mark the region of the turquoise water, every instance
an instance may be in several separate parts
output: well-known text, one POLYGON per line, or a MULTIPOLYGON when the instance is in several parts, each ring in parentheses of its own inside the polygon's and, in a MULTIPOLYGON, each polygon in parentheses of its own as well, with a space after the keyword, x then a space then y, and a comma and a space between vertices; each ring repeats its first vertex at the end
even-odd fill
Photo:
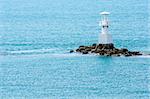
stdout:
POLYGON ((35 99, 39 98, 54 99, 123 99, 149 99, 150 95, 150 56, 130 57, 103 57, 92 55, 83 55, 74 53, 72 54, 68 53, 70 49, 74 49, 81 45, 89 45, 97 42, 100 31, 101 30, 98 24, 100 17, 99 13, 102 11, 108 11, 112 13, 109 18, 111 22, 110 32, 113 36, 115 47, 126 47, 131 50, 137 50, 146 52, 150 52, 150 48, 149 44, 150 40, 148 22, 149 15, 148 4, 148 0, 37 0, 32 0, 28 1, 22 0, 0 0, 0 57, 0 96, 1 99, 7 99, 11 98, 16 99, 35 99))

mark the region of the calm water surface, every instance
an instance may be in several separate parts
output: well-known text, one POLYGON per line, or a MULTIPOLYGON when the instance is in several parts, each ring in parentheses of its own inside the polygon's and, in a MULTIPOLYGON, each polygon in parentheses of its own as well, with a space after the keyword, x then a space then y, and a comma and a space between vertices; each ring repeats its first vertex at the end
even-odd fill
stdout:
POLYGON ((131 50, 138 50, 146 52, 150 52, 150 34, 148 24, 149 13, 148 6, 148 0, 37 0, 32 0, 28 1, 24 0, 0 0, 0 79, 0 98, 3 99, 45 99, 150 99, 150 57, 146 56, 136 57, 103 57, 91 55, 72 54, 68 53, 70 49, 74 49, 81 45, 87 45, 95 43, 98 41, 98 35, 101 29, 98 25, 100 18, 99 12, 104 11, 112 12, 109 18, 111 22, 110 32, 113 36, 116 47, 126 47, 131 50))

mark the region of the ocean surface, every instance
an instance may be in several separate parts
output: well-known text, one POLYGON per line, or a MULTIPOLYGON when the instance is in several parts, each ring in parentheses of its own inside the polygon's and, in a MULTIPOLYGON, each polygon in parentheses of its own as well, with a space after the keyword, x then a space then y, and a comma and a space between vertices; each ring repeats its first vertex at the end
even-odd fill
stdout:
POLYGON ((111 13, 109 17, 111 26, 110 27, 110 32, 113 36, 115 46, 120 48, 124 47, 134 51, 139 50, 150 54, 150 37, 149 16, 150 12, 148 5, 149 4, 148 0, 0 0, 0 99, 150 99, 150 56, 130 57, 104 57, 93 55, 83 55, 75 53, 70 54, 69 51, 76 48, 81 45, 90 45, 98 42, 98 36, 101 30, 99 26, 100 17, 99 13, 103 11, 108 11, 111 13))

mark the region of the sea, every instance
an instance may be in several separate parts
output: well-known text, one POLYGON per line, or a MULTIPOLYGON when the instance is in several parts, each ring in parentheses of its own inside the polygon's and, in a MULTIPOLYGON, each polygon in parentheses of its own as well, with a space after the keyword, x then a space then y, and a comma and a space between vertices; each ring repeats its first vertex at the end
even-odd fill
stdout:
POLYGON ((91 45, 98 42, 98 36, 101 31, 101 27, 99 26, 99 22, 101 19, 100 12, 107 11, 111 13, 109 16, 110 24, 109 33, 112 35, 114 43, 117 48, 127 48, 132 51, 141 51, 145 53, 150 53, 150 21, 149 17, 150 11, 150 4, 149 0, 0 0, 0 99, 150 99, 150 56, 145 55, 141 56, 125 57, 107 57, 95 55, 84 55, 77 53, 69 53, 70 50, 78 48, 81 45, 91 45))

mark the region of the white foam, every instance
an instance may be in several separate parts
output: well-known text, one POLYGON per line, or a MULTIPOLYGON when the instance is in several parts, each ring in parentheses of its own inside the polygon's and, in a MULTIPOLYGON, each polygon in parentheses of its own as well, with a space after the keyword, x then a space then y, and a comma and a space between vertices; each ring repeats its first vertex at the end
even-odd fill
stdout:
POLYGON ((128 58, 150 58, 150 55, 143 55, 139 56, 132 56, 128 58))
POLYGON ((53 57, 80 57, 83 56, 81 57, 87 56, 85 57, 90 56, 94 56, 90 54, 88 54, 84 55, 80 53, 61 53, 57 54, 47 54, 53 57))
POLYGON ((144 55, 140 56, 136 56, 138 57, 145 58, 150 58, 150 55, 144 55))
POLYGON ((55 50, 59 50, 57 49, 36 49, 32 50, 22 50, 14 51, 10 51, 4 52, 9 55, 10 54, 38 54, 47 53, 51 53, 55 51, 55 50))

